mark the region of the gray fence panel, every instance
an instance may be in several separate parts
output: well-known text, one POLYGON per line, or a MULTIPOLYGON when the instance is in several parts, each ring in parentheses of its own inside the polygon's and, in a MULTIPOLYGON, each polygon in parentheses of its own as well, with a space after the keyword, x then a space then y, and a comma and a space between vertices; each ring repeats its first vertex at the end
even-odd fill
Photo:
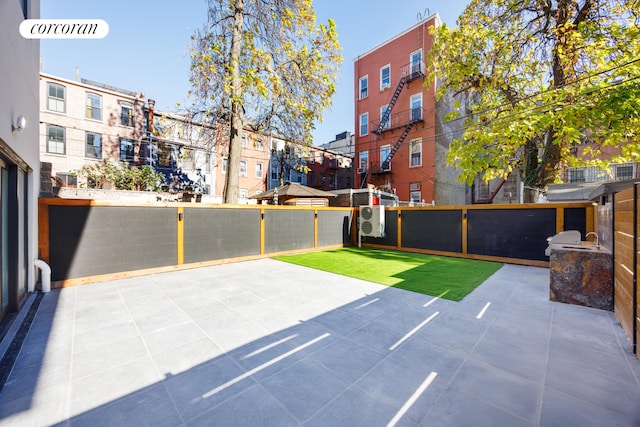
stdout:
POLYGON ((60 206, 49 206, 49 214, 50 228, 49 232, 50 260, 53 281, 172 265, 177 264, 177 221, 175 208, 60 206))
POLYGON ((314 247, 314 210, 277 210, 265 209, 265 253, 270 253, 284 251, 310 248, 314 247))
POLYGON ((245 256, 256 255, 260 253, 260 209, 221 209, 185 208, 184 213, 184 263, 200 262, 245 256))
POLYGON ((385 209, 385 237, 381 238, 366 236, 362 236, 362 242, 366 243, 393 246, 397 246, 398 232, 397 224, 398 218, 398 212, 394 210, 393 211, 385 209))
POLYGON ((462 210, 406 210, 402 212, 402 246, 408 248, 451 252, 458 253, 462 253, 462 210))
POLYGON ((318 245, 322 246, 337 245, 341 244, 350 245, 351 243, 350 233, 352 216, 352 211, 341 210, 339 211, 334 211, 318 210, 318 245))
POLYGON ((520 259, 547 261, 548 259, 544 253, 547 246, 547 238, 555 234, 556 226, 556 211, 554 207, 549 209, 508 209, 502 210, 496 209, 468 210, 468 253, 473 254, 495 256, 520 259))

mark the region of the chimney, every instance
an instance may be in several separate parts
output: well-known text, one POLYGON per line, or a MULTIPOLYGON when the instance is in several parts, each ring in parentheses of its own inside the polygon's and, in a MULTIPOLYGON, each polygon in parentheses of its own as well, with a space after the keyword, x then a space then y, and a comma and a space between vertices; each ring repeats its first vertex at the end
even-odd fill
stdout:
POLYGON ((155 100, 151 99, 148 99, 148 130, 150 134, 154 134, 154 112, 155 100))

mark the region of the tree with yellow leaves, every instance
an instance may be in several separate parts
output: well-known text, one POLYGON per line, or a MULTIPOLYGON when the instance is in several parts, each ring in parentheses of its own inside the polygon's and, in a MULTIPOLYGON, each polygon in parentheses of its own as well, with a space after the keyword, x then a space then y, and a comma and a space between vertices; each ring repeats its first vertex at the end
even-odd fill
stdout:
POLYGON ((330 106, 338 70, 342 60, 335 24, 331 19, 325 24, 318 24, 311 0, 208 0, 208 20, 204 27, 194 34, 191 52, 192 116, 206 123, 221 123, 229 128, 229 150, 224 199, 225 203, 237 203, 239 188, 238 183, 242 134, 245 127, 250 127, 252 131, 269 133, 299 143, 309 143, 315 120, 321 120, 324 109, 330 106))
POLYGON ((450 28, 445 25, 433 29, 435 41, 427 59, 432 75, 439 79, 439 96, 447 95, 461 98, 446 119, 459 121, 463 132, 450 146, 447 160, 461 171, 461 179, 470 184, 481 173, 486 179, 503 178, 518 171, 527 189, 540 189, 557 179, 561 167, 591 165, 606 168, 610 162, 637 161, 640 156, 640 40, 638 3, 634 0, 472 0, 457 22, 458 28, 450 28), (612 158, 603 160, 602 151, 613 154, 612 158))

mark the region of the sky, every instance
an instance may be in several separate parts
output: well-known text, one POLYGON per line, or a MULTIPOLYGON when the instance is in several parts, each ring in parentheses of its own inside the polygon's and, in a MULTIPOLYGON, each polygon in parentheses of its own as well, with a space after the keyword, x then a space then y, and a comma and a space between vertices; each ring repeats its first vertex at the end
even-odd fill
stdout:
MULTIPOLYGON (((155 0, 120 0, 98 1, 76 0, 41 0, 41 19, 103 19, 109 24, 109 33, 104 39, 78 40, 42 39, 41 44, 42 72, 75 81, 76 76, 132 91, 139 91, 156 101, 156 109, 175 112, 177 103, 184 105, 189 87, 189 44, 191 35, 206 22, 207 0, 189 0, 162 2, 155 0)), ((327 22, 331 17, 336 23, 339 41, 342 47, 343 63, 338 79, 332 107, 324 111, 322 123, 317 123, 313 136, 314 144, 319 145, 334 140, 338 133, 354 130, 353 61, 356 57, 417 23, 420 18, 437 12, 443 22, 452 27, 470 0, 404 0, 400 2, 376 0, 314 0, 313 5, 316 11, 318 22, 327 22)))

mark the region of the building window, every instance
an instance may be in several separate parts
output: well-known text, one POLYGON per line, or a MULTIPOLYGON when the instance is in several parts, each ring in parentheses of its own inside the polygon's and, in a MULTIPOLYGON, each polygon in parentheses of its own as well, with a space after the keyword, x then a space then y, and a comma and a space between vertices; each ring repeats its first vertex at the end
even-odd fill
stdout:
POLYGON ((421 201, 421 192, 419 191, 411 191, 410 194, 410 201, 414 203, 420 203, 421 201))
POLYGON ((569 183, 578 182, 586 182, 585 176, 585 172, 584 168, 572 168, 568 170, 568 179, 569 183))
POLYGON ((239 175, 244 177, 248 176, 247 170, 248 168, 247 161, 245 160, 241 160, 240 162, 240 166, 239 175))
POLYGON ((359 99, 363 99, 367 97, 368 95, 368 76, 364 76, 359 79, 359 99))
POLYGON ((312 171, 310 171, 307 175, 307 183, 310 187, 311 186, 315 185, 315 173, 312 171))
POLYGON ((263 163, 256 163, 256 172, 255 177, 258 179, 262 179, 263 177, 263 163))
POLYGON ((101 134, 97 133, 90 132, 86 132, 85 137, 85 157, 95 159, 102 159, 102 153, 101 134))
POLYGON ((263 151, 264 150, 264 146, 263 141, 261 137, 258 137, 255 144, 255 149, 259 151, 263 151))
POLYGON ((54 112, 65 113, 66 109, 65 96, 65 87, 57 84, 49 83, 48 88, 47 109, 54 112))
POLYGON ((249 195, 249 193, 247 189, 241 189, 243 188, 239 189, 239 199, 248 199, 249 195))
POLYGON ((412 52, 410 55, 411 78, 416 78, 424 74, 423 70, 423 66, 422 49, 412 52))
POLYGON ((228 158, 224 157, 222 159, 222 168, 221 172, 222 174, 226 174, 227 173, 228 163, 228 158))
POLYGON ((121 126, 134 127, 134 115, 133 104, 126 102, 120 102, 121 110, 121 126))
POLYGON ((247 139, 248 139, 246 134, 243 133, 241 137, 241 144, 242 148, 247 148, 248 144, 247 139))
POLYGON ((388 64, 380 68, 380 89, 381 91, 385 89, 390 88, 391 84, 390 75, 390 64, 388 64))
POLYGON ((74 175, 70 173, 62 173, 58 172, 57 174, 56 172, 56 180, 57 184, 63 187, 67 187, 76 188, 77 186, 77 176, 74 175))
POLYGON ((96 94, 91 93, 87 93, 86 106, 86 117, 91 119, 98 120, 102 120, 102 97, 96 94))
POLYGON ((120 138, 120 162, 127 163, 133 163, 134 159, 134 140, 129 139, 125 138, 120 138))
POLYGON ((380 108, 380 128, 381 130, 386 129, 390 127, 390 114, 388 114, 385 119, 385 115, 387 112, 389 106, 388 104, 381 107, 380 108))
POLYGON ((171 168, 172 162, 172 148, 170 145, 163 143, 159 143, 157 148, 158 154, 157 162, 159 168, 171 168))
POLYGON ((360 131, 360 136, 364 136, 368 134, 368 113, 364 113, 359 116, 360 121, 359 129, 360 131))
POLYGON ((385 145, 380 148, 380 154, 381 170, 387 170, 387 171, 391 169, 391 158, 390 160, 391 146, 389 145, 385 145))
POLYGON ((411 116, 411 120, 414 121, 422 120, 422 94, 418 93, 411 96, 410 101, 411 116))
POLYGON ((57 126, 49 125, 47 128, 47 152, 54 154, 65 154, 65 128, 57 126))
POLYGON ((277 164, 272 164, 271 167, 271 180, 278 180, 278 168, 277 164))
POLYGON ((410 140, 410 167, 417 167, 422 166, 422 139, 410 140))
POLYGON ((615 180, 625 180, 634 179, 634 163, 626 163, 622 164, 615 165, 615 180))
POLYGON ((368 151, 363 151, 359 153, 359 171, 363 172, 367 170, 368 168, 368 151))

